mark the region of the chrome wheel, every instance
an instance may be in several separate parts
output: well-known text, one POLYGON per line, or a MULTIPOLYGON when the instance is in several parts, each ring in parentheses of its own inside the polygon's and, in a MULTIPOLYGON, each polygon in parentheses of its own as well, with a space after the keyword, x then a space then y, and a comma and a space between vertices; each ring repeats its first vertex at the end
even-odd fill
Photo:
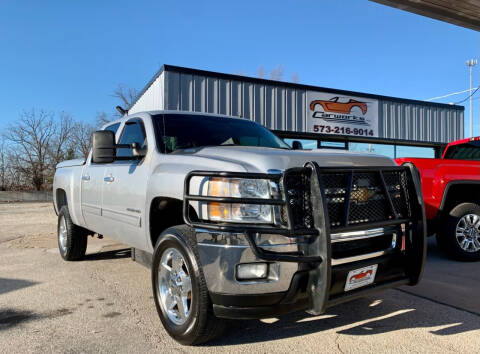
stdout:
POLYGON ((158 292, 160 299, 160 304, 164 312, 173 323, 180 326, 186 322, 190 314, 192 303, 192 289, 191 280, 186 261, 180 252, 175 248, 168 248, 163 252, 158 270, 158 292))
POLYGON ((62 251, 63 252, 65 252, 67 245, 67 229, 65 217, 62 215, 59 222, 58 236, 59 240, 59 244, 62 251))
POLYGON ((467 252, 475 252, 480 251, 480 217, 475 214, 467 214, 462 217, 457 224, 456 229, 456 239, 461 249, 467 252))

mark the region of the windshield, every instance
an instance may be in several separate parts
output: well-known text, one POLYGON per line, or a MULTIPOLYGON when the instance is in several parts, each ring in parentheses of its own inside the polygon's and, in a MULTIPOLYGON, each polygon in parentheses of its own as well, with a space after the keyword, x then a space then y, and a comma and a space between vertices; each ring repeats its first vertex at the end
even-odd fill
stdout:
POLYGON ((153 116, 153 120, 159 147, 162 152, 170 153, 182 149, 210 146, 257 146, 271 148, 290 149, 288 145, 264 127, 248 120, 197 115, 179 114, 166 114, 153 116))
POLYGON ((473 141, 463 144, 459 144, 450 146, 446 152, 444 158, 447 159, 470 160, 480 160, 480 141, 473 141))

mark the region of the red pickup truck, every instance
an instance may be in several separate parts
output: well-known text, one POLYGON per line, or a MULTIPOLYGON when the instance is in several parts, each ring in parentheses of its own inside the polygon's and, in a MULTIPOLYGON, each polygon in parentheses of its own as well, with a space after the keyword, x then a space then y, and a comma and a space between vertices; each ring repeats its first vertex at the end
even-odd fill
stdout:
POLYGON ((441 159, 421 158, 400 158, 395 160, 399 165, 412 164, 417 168, 421 176, 422 188, 426 212, 428 235, 435 234, 439 245, 451 258, 467 261, 480 260, 480 136, 456 141, 448 144, 441 159))

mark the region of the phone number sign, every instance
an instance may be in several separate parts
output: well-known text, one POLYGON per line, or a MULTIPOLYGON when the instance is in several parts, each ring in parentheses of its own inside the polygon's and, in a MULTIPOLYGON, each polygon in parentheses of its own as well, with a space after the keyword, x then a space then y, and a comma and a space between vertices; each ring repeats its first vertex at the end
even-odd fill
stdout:
POLYGON ((378 137, 378 100, 374 100, 351 96, 344 96, 335 94, 307 91, 307 126, 310 132, 325 134, 378 137))

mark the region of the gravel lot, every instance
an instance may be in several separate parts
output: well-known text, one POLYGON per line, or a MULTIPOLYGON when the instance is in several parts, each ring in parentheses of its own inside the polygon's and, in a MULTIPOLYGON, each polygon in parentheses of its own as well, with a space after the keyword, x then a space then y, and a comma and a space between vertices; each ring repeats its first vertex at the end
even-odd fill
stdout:
POLYGON ((23 204, 0 204, 0 353, 52 352, 70 353, 199 352, 311 352, 342 353, 365 352, 480 353, 480 263, 459 263, 446 260, 438 251, 432 239, 429 244, 429 258, 424 278, 420 286, 385 291, 381 293, 332 308, 323 316, 311 316, 301 312, 263 321, 235 321, 221 339, 202 347, 183 347, 169 338, 158 319, 151 293, 150 274, 147 269, 131 261, 129 249, 115 241, 90 239, 87 260, 80 262, 63 262, 58 254, 56 236, 56 218, 51 203, 27 203, 23 204))

